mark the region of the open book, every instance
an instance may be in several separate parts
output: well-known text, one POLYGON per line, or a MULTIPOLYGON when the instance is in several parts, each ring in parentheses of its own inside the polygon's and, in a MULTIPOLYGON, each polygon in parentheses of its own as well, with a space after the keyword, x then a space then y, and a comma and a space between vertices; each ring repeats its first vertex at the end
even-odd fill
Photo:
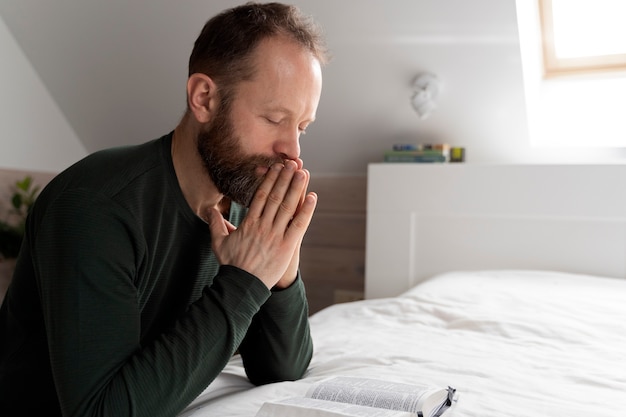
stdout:
POLYGON ((352 416, 375 417, 438 417, 456 401, 456 390, 450 387, 443 389, 367 378, 345 377, 334 377, 311 386, 304 397, 298 397, 277 401, 265 402, 255 417, 337 417, 352 416))

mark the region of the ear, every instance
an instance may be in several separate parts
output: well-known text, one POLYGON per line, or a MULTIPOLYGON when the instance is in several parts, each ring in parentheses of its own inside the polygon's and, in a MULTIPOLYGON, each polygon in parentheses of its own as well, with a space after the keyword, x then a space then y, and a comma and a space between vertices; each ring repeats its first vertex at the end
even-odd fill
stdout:
POLYGON ((218 106, 218 98, 216 85, 210 77, 204 74, 199 73, 195 73, 189 76, 187 83, 187 97, 189 109, 194 115, 196 119, 199 123, 207 123, 211 118, 212 114, 218 106))

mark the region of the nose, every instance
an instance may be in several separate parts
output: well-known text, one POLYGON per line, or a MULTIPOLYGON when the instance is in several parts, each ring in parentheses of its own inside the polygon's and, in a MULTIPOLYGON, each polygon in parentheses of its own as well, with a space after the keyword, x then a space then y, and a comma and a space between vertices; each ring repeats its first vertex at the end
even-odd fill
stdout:
POLYGON ((300 148, 299 138, 300 136, 300 132, 297 128, 295 129, 289 129, 290 132, 284 131, 280 138, 275 142, 274 147, 274 152, 279 155, 282 159, 287 160, 291 159, 292 160, 299 158, 301 149, 300 148))

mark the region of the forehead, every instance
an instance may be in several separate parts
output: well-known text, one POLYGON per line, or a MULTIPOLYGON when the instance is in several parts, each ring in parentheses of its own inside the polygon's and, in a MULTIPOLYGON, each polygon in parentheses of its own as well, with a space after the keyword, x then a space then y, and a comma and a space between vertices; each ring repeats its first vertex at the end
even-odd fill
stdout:
POLYGON ((321 92, 321 65, 312 53, 294 41, 282 36, 276 36, 261 41, 252 55, 254 70, 252 78, 241 83, 242 90, 251 93, 263 94, 267 100, 272 100, 314 96, 318 99, 321 92))

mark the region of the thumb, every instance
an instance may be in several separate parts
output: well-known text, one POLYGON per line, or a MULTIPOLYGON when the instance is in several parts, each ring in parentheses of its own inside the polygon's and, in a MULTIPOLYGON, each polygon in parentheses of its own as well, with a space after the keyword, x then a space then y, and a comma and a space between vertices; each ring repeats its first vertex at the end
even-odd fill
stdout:
POLYGON ((220 212, 215 208, 209 208, 206 213, 208 218, 208 224, 211 235, 212 241, 217 242, 222 240, 229 235, 232 230, 229 230, 229 226, 234 227, 228 221, 224 219, 220 212))

